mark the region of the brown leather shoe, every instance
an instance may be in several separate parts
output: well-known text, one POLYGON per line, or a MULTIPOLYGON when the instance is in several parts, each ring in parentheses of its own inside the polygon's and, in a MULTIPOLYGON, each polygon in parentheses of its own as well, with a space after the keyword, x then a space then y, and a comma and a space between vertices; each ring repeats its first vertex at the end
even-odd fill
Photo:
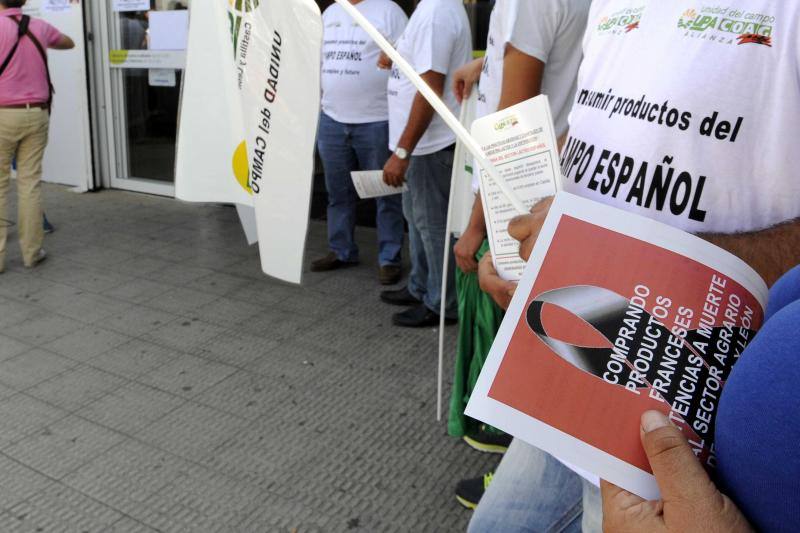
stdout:
POLYGON ((401 279, 402 275, 402 270, 400 266, 392 265, 386 265, 379 268, 378 276, 380 284, 385 286, 397 284, 401 279))
POLYGON ((325 256, 312 262, 310 269, 313 272, 326 272, 355 266, 359 263, 353 263, 341 261, 334 252, 330 252, 325 256))

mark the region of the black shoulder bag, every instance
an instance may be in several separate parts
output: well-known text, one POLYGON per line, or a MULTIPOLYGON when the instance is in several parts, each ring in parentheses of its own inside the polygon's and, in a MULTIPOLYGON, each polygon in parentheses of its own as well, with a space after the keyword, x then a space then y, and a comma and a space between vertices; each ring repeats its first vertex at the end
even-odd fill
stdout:
POLYGON ((0 67, 0 76, 2 76, 16 53, 18 49, 22 37, 27 34, 30 21, 30 17, 26 15, 23 15, 20 20, 15 19, 11 19, 18 24, 18 31, 17 40, 0 67))

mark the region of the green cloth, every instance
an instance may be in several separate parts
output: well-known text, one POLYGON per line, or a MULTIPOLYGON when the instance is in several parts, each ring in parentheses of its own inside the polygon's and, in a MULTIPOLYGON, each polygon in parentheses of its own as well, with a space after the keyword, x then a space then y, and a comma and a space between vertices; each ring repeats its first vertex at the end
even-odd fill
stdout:
MULTIPOLYGON (((448 434, 459 438, 477 431, 481 423, 464 415, 465 409, 503 318, 504 313, 500 307, 495 304, 491 297, 480 289, 477 273, 466 274, 456 267, 456 283, 458 303, 459 328, 454 377, 451 395, 448 425, 448 434)), ((485 241, 475 257, 479 260, 489 251, 489 241, 485 241)), ((486 426, 487 431, 493 429, 486 426)))

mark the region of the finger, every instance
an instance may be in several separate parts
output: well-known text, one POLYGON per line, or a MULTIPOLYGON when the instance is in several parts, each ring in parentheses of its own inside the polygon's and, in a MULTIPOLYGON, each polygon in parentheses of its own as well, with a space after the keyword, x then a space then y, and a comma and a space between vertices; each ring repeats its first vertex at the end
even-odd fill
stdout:
POLYGON ((641 418, 642 442, 662 494, 662 499, 665 503, 684 502, 690 505, 716 496, 718 491, 694 454, 685 437, 677 427, 673 425, 663 413, 656 411, 647 411, 641 418))
POLYGON ((472 92, 473 87, 475 82, 474 81, 474 80, 469 79, 464 80, 463 94, 463 98, 469 98, 472 92))
POLYGON ((509 222, 508 231, 511 237, 521 242, 527 239, 533 232, 535 223, 535 219, 533 215, 528 214, 515 217, 509 222))
POLYGON ((615 485, 604 480, 601 480, 601 486, 600 486, 603 505, 604 513, 616 509, 627 509, 635 505, 642 504, 645 500, 615 485))

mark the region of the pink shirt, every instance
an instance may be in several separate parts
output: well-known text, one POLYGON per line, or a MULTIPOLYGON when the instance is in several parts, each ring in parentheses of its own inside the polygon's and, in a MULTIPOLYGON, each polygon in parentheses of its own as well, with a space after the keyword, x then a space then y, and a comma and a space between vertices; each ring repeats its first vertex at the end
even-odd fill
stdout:
MULTIPOLYGON (((5 71, 0 77, 0 106, 4 106, 31 103, 46 103, 49 96, 46 68, 39 52, 29 37, 25 36, 21 40, 18 50, 5 71)), ((19 8, 0 10, 0 66, 4 62, 17 39, 18 26, 10 17, 18 18, 23 14, 19 8)), ((61 33, 54 27, 40 19, 31 19, 29 29, 37 38, 43 47, 47 48, 57 43, 61 37, 61 33)))

